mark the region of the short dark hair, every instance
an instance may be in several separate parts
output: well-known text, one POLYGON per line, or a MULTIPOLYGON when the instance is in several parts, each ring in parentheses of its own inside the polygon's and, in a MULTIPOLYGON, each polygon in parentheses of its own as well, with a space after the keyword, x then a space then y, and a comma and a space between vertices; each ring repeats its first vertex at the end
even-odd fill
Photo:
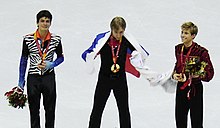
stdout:
POLYGON ((39 23, 40 18, 45 17, 50 19, 50 23, 52 20, 52 14, 47 10, 40 10, 42 11, 38 12, 37 16, 36 14, 37 23, 39 23))

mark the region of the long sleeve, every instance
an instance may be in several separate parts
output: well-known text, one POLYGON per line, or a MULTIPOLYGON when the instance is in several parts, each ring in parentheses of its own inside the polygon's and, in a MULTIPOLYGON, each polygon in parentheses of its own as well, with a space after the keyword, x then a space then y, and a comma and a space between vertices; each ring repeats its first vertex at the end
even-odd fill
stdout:
POLYGON ((20 59, 19 72, 19 77, 18 86, 23 89, 24 89, 25 81, 25 75, 27 66, 28 54, 29 54, 27 45, 26 45, 25 41, 23 41, 22 54, 20 59))
POLYGON ((55 51, 57 55, 57 59, 56 57, 55 61, 51 62, 49 61, 45 61, 46 63, 46 69, 50 69, 55 67, 59 65, 64 61, 64 57, 62 47, 61 41, 56 48, 56 51, 55 51))
POLYGON ((210 57, 208 53, 208 51, 204 51, 201 57, 201 61, 203 61, 207 63, 208 64, 205 68, 206 73, 204 77, 200 79, 203 81, 206 81, 207 82, 211 80, 213 78, 214 74, 214 69, 212 63, 210 59, 210 57))
POLYGON ((63 50, 61 42, 60 42, 56 49, 57 58, 54 62, 54 67, 55 67, 62 63, 64 60, 63 50))

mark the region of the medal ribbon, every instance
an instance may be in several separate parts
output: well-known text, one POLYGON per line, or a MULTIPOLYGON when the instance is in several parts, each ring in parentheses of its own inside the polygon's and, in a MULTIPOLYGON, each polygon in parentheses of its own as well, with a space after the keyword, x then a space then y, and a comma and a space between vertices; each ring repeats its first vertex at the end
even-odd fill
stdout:
MULTIPOLYGON (((186 57, 184 61, 183 58, 184 44, 182 47, 181 52, 180 59, 182 66, 182 71, 183 75, 185 72, 185 68, 186 62, 189 58, 189 56, 193 47, 194 47, 194 43, 193 43, 186 55, 186 57)), ((190 73, 189 72, 189 77, 180 88, 182 90, 183 90, 187 87, 185 86, 190 86, 192 81, 192 77, 190 73)), ((187 94, 187 97, 189 101, 190 99, 190 95, 191 89, 190 89, 187 94)))
MULTIPOLYGON (((116 63, 117 61, 120 48, 122 39, 120 39, 119 42, 119 44, 115 55, 113 43, 111 46, 112 53, 113 61, 113 62, 116 67, 116 63)), ((110 38, 113 39, 113 37, 110 38)))
POLYGON ((185 64, 186 60, 188 60, 190 54, 193 46, 195 45, 193 43, 186 55, 185 61, 184 62, 183 58, 184 44, 182 47, 181 52, 180 59, 182 66, 182 73, 185 73, 185 64))
MULTIPOLYGON (((42 63, 43 62, 46 56, 46 54, 48 50, 50 42, 50 40, 48 43, 45 51, 43 52, 41 49, 40 45, 38 41, 38 39, 36 39, 36 42, 39 53, 42 59, 42 63)), ((43 41, 42 43, 44 43, 43 41)))

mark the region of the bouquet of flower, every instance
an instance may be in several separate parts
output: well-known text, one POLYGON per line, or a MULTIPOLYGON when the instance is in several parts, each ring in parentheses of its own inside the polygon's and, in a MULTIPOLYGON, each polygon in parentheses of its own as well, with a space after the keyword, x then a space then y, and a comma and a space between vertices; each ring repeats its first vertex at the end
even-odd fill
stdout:
POLYGON ((9 106, 11 106, 15 108, 19 107, 18 108, 18 109, 21 108, 23 109, 24 106, 26 106, 27 100, 27 95, 25 94, 23 94, 23 90, 22 90, 18 87, 14 87, 13 89, 5 93, 5 97, 6 96, 9 103, 9 106))
POLYGON ((195 75, 197 75, 203 77, 204 77, 206 73, 205 68, 208 64, 207 63, 203 61, 201 62, 198 56, 197 58, 196 56, 194 57, 190 57, 186 62, 185 68, 185 72, 188 73, 195 75))

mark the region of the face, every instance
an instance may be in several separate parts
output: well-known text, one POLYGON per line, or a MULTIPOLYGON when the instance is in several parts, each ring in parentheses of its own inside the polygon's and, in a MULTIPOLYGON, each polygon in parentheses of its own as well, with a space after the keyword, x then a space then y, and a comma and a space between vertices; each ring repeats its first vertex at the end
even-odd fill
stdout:
POLYGON ((120 40, 121 39, 123 35, 125 30, 120 27, 118 30, 114 30, 113 28, 112 33, 113 37, 117 40, 120 40))
POLYGON ((40 31, 45 31, 49 30, 50 25, 51 27, 51 22, 49 18, 43 17, 41 19, 40 17, 38 24, 37 22, 38 28, 40 31))
POLYGON ((181 39, 183 43, 188 43, 192 42, 195 36, 194 34, 192 35, 189 29, 182 29, 181 34, 181 39))

